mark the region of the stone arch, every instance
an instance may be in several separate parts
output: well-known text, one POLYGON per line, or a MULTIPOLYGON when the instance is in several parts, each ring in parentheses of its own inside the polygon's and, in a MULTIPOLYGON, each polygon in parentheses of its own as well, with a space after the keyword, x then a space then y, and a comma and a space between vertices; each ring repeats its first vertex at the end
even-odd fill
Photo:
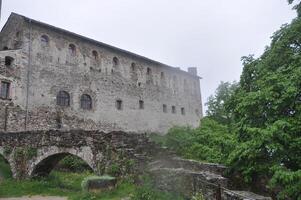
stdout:
POLYGON ((40 149, 37 157, 34 162, 33 161, 29 170, 29 175, 30 177, 39 176, 43 176, 47 175, 53 170, 60 160, 61 160, 68 155, 76 156, 77 157, 81 159, 90 167, 92 171, 96 173, 97 171, 95 162, 93 160, 93 156, 92 151, 90 147, 83 147, 75 149, 75 148, 66 149, 62 149, 57 147, 49 147, 51 148, 44 149, 40 149))

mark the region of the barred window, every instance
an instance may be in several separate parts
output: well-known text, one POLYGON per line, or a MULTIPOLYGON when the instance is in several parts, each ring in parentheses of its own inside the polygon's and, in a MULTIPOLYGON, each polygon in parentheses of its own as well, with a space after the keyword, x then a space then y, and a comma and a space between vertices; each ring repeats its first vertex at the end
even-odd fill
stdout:
POLYGON ((1 87, 0 94, 0 98, 5 99, 9 99, 10 93, 9 95, 10 91, 10 83, 5 81, 1 81, 1 87))
POLYGON ((81 97, 81 108, 87 110, 91 110, 92 108, 92 99, 89 95, 85 94, 84 93, 81 97))
POLYGON ((59 93, 57 95, 57 105, 62 106, 66 106, 64 107, 70 106, 70 96, 68 92, 64 91, 59 91, 59 93))

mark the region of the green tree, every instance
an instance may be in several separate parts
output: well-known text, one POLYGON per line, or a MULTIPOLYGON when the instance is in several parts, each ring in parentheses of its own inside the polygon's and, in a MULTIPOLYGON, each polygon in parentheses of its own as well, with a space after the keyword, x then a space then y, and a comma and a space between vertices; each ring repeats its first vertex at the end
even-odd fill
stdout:
POLYGON ((289 25, 284 26, 273 35, 271 44, 265 51, 261 57, 256 59, 252 56, 244 57, 243 60, 244 67, 238 88, 232 98, 230 104, 233 110, 235 122, 236 121, 238 146, 231 154, 229 161, 231 168, 236 171, 240 171, 244 176, 246 181, 256 183, 260 181, 270 182, 270 186, 276 191, 280 189, 280 193, 277 193, 279 199, 301 199, 301 112, 301 18, 297 18, 289 25))
POLYGON ((231 129, 233 122, 233 114, 232 110, 228 108, 228 103, 238 86, 238 83, 234 82, 233 83, 227 82, 221 82, 216 90, 214 95, 212 95, 208 98, 208 102, 206 104, 208 107, 206 113, 209 118, 214 120, 219 123, 228 127, 228 131, 231 132, 232 128, 231 129))
POLYGON ((301 15, 301 4, 300 0, 288 0, 289 5, 290 4, 294 4, 295 3, 294 7, 293 7, 297 12, 299 18, 301 15))

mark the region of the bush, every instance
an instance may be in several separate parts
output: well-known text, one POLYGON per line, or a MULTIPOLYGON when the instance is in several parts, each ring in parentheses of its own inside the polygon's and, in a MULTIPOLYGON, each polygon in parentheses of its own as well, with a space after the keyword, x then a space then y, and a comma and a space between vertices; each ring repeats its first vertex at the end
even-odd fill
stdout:
POLYGON ((63 171, 79 172, 86 171, 92 171, 90 167, 85 161, 78 157, 72 155, 68 155, 59 162, 56 168, 63 171))

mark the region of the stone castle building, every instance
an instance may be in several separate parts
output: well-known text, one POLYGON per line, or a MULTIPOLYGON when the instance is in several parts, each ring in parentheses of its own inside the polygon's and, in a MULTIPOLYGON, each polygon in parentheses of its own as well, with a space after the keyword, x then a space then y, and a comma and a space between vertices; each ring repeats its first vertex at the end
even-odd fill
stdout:
POLYGON ((200 77, 198 77, 196 68, 188 68, 188 72, 161 63, 147 58, 76 34, 14 13, 12 13, 0 33, 0 131, 42 130, 47 129, 77 129, 110 131, 119 130, 133 132, 153 132, 166 133, 169 128, 176 125, 188 125, 194 127, 198 126, 202 113, 202 106, 200 88, 200 77))

